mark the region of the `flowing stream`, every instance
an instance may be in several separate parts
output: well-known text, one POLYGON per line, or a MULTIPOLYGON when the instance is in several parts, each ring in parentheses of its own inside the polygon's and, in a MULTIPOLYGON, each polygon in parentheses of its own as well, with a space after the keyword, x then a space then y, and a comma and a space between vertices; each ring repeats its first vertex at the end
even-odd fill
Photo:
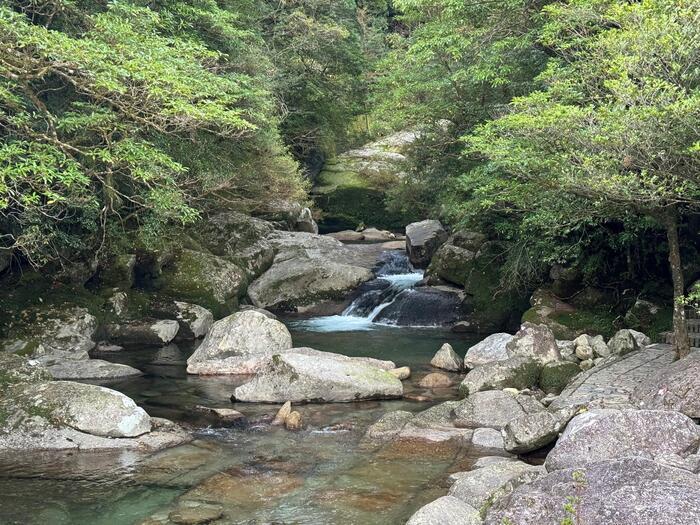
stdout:
POLYGON ((371 446, 363 439, 366 428, 389 410, 423 411, 439 401, 456 398, 456 387, 427 393, 417 386, 418 380, 430 370, 429 360, 442 343, 449 342, 462 354, 474 340, 439 328, 398 327, 376 322, 378 314, 400 294, 408 292, 423 275, 409 268, 403 259, 388 255, 376 281, 368 285, 342 315, 289 322, 295 346, 307 346, 354 356, 369 356, 394 360, 398 366, 409 365, 415 373, 405 384, 406 393, 429 394, 429 403, 404 400, 298 406, 307 427, 298 433, 254 421, 277 411, 277 405, 230 403, 230 395, 243 378, 187 376, 184 362, 194 348, 170 346, 163 349, 139 348, 114 354, 109 359, 139 367, 145 375, 108 384, 132 397, 153 416, 166 417, 196 430, 195 442, 149 456, 138 452, 35 454, 30 457, 0 456, 0 524, 43 525, 83 524, 90 525, 120 525, 168 523, 166 518, 180 497, 210 501, 224 506, 225 519, 216 523, 239 524, 300 524, 387 525, 403 523, 420 506, 446 493, 448 472, 467 470, 475 460, 468 449, 414 443, 371 446), (193 409, 198 405, 236 408, 254 422, 248 428, 224 428, 193 409))

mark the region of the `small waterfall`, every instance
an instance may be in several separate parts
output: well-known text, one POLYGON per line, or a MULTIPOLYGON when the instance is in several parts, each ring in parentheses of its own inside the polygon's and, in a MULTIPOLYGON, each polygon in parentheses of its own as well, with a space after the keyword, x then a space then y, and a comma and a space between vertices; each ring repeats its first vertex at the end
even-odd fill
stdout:
POLYGON ((384 309, 390 306, 402 293, 412 289, 423 277, 423 272, 413 268, 405 254, 400 252, 383 252, 375 271, 377 278, 360 286, 358 297, 339 315, 320 317, 294 322, 294 326, 310 330, 323 332, 365 330, 371 329, 384 309))

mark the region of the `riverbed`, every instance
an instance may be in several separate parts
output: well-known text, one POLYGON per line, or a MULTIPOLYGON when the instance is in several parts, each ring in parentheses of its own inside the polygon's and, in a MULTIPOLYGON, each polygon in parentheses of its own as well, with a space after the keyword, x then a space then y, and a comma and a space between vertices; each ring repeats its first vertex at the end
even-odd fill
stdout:
POLYGON ((429 360, 442 343, 449 342, 462 354, 474 339, 444 330, 377 326, 360 330, 314 331, 290 323, 294 344, 356 356, 369 356, 394 360, 399 366, 408 365, 413 369, 413 378, 404 383, 406 392, 430 395, 430 403, 402 400, 300 406, 306 429, 295 433, 263 423, 240 429, 219 427, 194 410, 197 405, 235 408, 253 420, 274 414, 278 406, 231 403, 230 395, 241 378, 187 376, 184 363, 193 347, 138 348, 103 357, 142 369, 144 376, 107 384, 135 399, 151 416, 166 417, 194 429, 197 439, 191 443, 150 456, 133 452, 37 454, 26 457, 11 455, 0 458, 0 524, 52 524, 129 525, 148 522, 148 517, 167 514, 179 497, 185 494, 224 505, 226 520, 220 523, 243 524, 273 523, 298 524, 402 524, 416 509, 446 492, 448 472, 468 469, 474 459, 466 449, 409 444, 374 447, 362 440, 367 427, 389 410, 421 411, 444 399, 456 398, 456 387, 435 392, 425 392, 416 386, 418 379, 429 371, 429 360))

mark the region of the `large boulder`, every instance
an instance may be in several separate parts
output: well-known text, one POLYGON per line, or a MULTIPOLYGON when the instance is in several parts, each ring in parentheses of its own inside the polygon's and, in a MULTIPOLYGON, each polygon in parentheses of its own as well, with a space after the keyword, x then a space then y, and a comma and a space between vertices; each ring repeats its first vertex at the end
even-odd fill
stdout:
POLYGON ((506 348, 507 344, 513 339, 513 335, 506 333, 496 333, 485 338, 485 339, 468 349, 464 361, 466 366, 470 368, 489 363, 508 359, 510 356, 506 348))
POLYGON ((230 374, 248 374, 257 372, 265 358, 293 347, 291 335, 284 324, 255 310, 245 310, 215 322, 204 340, 188 360, 187 372, 191 374, 209 375, 230 374))
MULTIPOLYGON (((388 372, 388 368, 378 368, 376 359, 350 358, 342 355, 305 349, 295 349, 287 352, 275 354, 268 358, 262 368, 253 380, 235 389, 233 397, 236 401, 277 403, 289 401, 294 402, 347 402, 368 399, 383 399, 398 398, 403 395, 403 387, 401 381, 388 372)), ((393 368, 393 363, 385 362, 384 366, 393 368)))
POLYGON ((455 234, 435 253, 426 273, 430 285, 445 282, 462 287, 465 293, 465 308, 467 312, 465 319, 476 332, 489 333, 504 330, 508 330, 518 322, 522 313, 527 307, 526 297, 516 292, 504 292, 501 288, 501 269, 504 253, 508 250, 500 243, 485 240, 485 236, 479 233, 462 231, 455 234))
POLYGON ((184 431, 172 423, 152 419, 129 398, 118 392, 100 386, 62 381, 51 381, 47 372, 34 361, 28 361, 21 357, 0 353, 0 420, 0 450, 50 450, 73 449, 85 450, 124 449, 154 450, 182 443, 190 438, 184 431))
POLYGON ((660 370, 637 386, 632 395, 632 399, 642 408, 671 410, 680 412, 691 418, 700 419, 700 352, 696 351, 660 370))
POLYGON ((477 510, 470 505, 452 496, 443 496, 424 506, 417 511, 409 520, 406 525, 479 525, 481 522, 481 518, 477 510))
POLYGON ((93 349, 96 344, 93 338, 97 328, 97 319, 84 308, 70 305, 62 306, 52 306, 34 309, 28 315, 31 321, 15 327, 11 338, 1 343, 3 350, 39 359, 46 357, 66 359, 87 359, 89 351, 93 349))
POLYGON ((457 372, 461 370, 463 366, 463 359, 457 354, 449 343, 444 343, 429 363, 434 367, 450 371, 457 372))
POLYGON ((52 421, 92 435, 116 438, 135 437, 151 431, 150 417, 128 397, 116 391, 96 385, 77 383, 66 381, 52 381, 38 386, 25 392, 26 399, 37 410, 50 411, 52 421))
POLYGON ((500 430, 505 427, 508 422, 523 415, 545 410, 544 406, 531 396, 523 395, 514 395, 498 390, 475 392, 458 404, 454 410, 456 418, 455 425, 464 428, 475 428, 486 427, 500 430))
POLYGON ((605 409, 591 411, 580 414, 573 418, 547 458, 546 466, 549 471, 578 467, 597 461, 627 457, 641 457, 652 459, 669 454, 675 454, 682 458, 698 452, 700 445, 700 428, 688 417, 680 413, 660 410, 617 410, 605 409))
POLYGON ((561 355, 555 338, 551 330, 545 325, 537 325, 529 322, 525 322, 513 338, 506 346, 509 355, 531 357, 538 360, 543 363, 561 360, 561 355))
POLYGON ((448 239, 436 252, 433 256, 427 274, 463 287, 474 267, 473 263, 478 256, 479 250, 487 239, 483 234, 476 232, 460 231, 448 239))
POLYGON ((373 275, 370 267, 361 266, 354 261, 353 252, 338 241, 330 237, 298 232, 277 232, 269 238, 277 253, 272 266, 248 287, 248 295, 255 306, 275 310, 294 310, 326 300, 343 300, 348 292, 355 289, 362 283, 371 279, 373 275))
POLYGON ((480 510, 487 507, 489 503, 509 493, 522 484, 530 482, 545 474, 543 466, 534 466, 521 461, 507 460, 492 463, 483 467, 468 472, 452 475, 457 479, 449 491, 449 495, 458 499, 480 510))
POLYGON ((255 278, 271 266, 275 253, 273 246, 266 238, 274 231, 273 223, 233 211, 224 211, 209 217, 205 220, 196 223, 190 234, 194 240, 200 247, 214 255, 228 259, 244 270, 250 279, 255 278))
POLYGON ((556 411, 539 411, 523 415, 508 422, 503 429, 504 447, 506 451, 519 454, 537 450, 555 441, 577 411, 574 406, 556 411))
POLYGON ((459 391, 462 396, 469 396, 479 391, 492 390, 497 390, 505 388, 514 388, 520 390, 536 386, 543 366, 537 361, 529 357, 517 356, 501 361, 497 361, 479 366, 470 371, 460 385, 459 391))
POLYGON ((681 525, 700 522, 700 478, 696 475, 680 469, 664 466, 649 460, 640 458, 622 458, 595 462, 575 469, 558 470, 517 488, 509 495, 495 502, 487 512, 484 525, 502 525, 506 523, 521 525, 558 525, 564 523, 576 523, 582 525, 681 525))
POLYGON ((426 220, 409 224, 406 228, 406 249, 411 263, 418 267, 424 268, 428 266, 433 256, 438 249, 447 239, 448 235, 440 222, 436 220, 426 220))
POLYGON ((180 300, 204 306, 219 315, 224 315, 237 306, 239 300, 245 293, 248 280, 246 271, 227 258, 199 251, 184 249, 175 255, 173 260, 164 266, 159 282, 164 292, 180 300))

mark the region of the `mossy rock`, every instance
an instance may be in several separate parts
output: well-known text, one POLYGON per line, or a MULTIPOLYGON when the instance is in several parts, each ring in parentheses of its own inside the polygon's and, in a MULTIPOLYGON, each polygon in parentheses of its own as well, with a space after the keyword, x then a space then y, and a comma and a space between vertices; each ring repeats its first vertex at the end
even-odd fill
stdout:
POLYGON ((580 366, 576 363, 568 361, 558 361, 547 363, 542 369, 539 380, 539 385, 542 390, 548 394, 560 394, 573 378, 581 372, 580 366))
POLYGON ((163 274, 156 284, 163 293, 175 299, 200 305, 212 311, 216 317, 222 317, 230 313, 237 307, 239 299, 245 295, 248 282, 246 272, 241 268, 229 260, 211 254, 185 249, 177 254, 174 261, 163 269, 163 274))
POLYGON ((322 210, 322 216, 318 223, 321 231, 330 231, 339 229, 355 229, 362 225, 371 225, 381 229, 398 230, 405 226, 406 220, 400 213, 388 212, 386 202, 386 195, 383 191, 370 188, 350 186, 340 186, 332 191, 314 196, 316 206, 322 210))

